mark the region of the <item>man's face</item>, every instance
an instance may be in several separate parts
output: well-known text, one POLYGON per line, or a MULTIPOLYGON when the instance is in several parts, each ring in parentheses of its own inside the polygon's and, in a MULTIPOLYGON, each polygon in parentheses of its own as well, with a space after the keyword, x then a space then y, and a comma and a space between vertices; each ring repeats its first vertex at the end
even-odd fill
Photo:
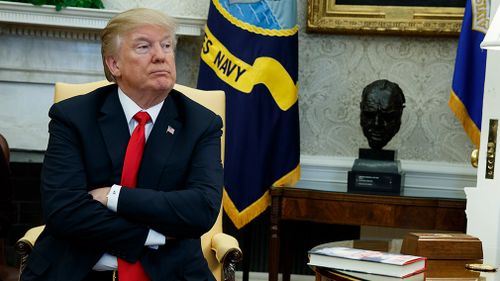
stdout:
POLYGON ((403 106, 397 95, 387 90, 376 90, 369 93, 361 103, 361 111, 360 122, 364 134, 368 141, 371 148, 376 149, 382 149, 392 138, 399 130, 401 123, 401 118, 403 106))
POLYGON ((115 77, 116 81, 125 92, 139 92, 142 94, 164 94, 170 92, 174 85, 176 80, 176 76, 175 59, 173 42, 174 38, 162 27, 154 25, 144 25, 131 30, 121 36, 117 54, 106 60, 107 65, 115 77))

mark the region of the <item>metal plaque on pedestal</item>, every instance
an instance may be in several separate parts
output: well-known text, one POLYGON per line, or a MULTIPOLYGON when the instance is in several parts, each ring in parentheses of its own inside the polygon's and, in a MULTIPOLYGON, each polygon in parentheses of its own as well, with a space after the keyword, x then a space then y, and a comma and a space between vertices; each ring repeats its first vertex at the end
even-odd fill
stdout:
POLYGON ((392 150, 359 149, 359 158, 355 160, 351 171, 348 172, 348 192, 355 193, 377 194, 396 195, 401 195, 403 191, 404 179, 404 174, 401 170, 400 160, 396 160, 396 151, 392 150))

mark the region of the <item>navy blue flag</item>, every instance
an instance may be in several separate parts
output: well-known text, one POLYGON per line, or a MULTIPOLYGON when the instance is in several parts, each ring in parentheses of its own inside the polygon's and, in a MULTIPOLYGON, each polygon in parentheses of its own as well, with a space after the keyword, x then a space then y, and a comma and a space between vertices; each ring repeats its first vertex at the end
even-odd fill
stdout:
POLYGON ((458 46, 449 105, 456 116, 461 122, 466 133, 474 144, 479 147, 482 112, 486 59, 486 51, 480 48, 480 44, 483 40, 489 25, 489 0, 467 0, 458 46))
POLYGON ((226 140, 224 168, 225 170, 224 209, 237 228, 241 228, 265 210, 270 204, 269 187, 274 186, 294 185, 300 177, 300 156, 298 102, 298 27, 296 23, 296 0, 211 0, 204 41, 201 52, 201 60, 197 88, 207 90, 224 90, 226 94, 226 140))

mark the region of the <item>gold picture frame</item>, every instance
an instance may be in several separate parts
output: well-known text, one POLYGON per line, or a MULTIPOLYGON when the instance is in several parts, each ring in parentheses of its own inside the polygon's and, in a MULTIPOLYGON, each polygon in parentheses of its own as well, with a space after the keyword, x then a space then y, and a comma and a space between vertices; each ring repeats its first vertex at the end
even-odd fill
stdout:
POLYGON ((417 6, 394 6, 372 5, 348 5, 344 4, 340 5, 336 4, 336 0, 308 0, 307 31, 308 32, 363 34, 381 34, 436 35, 457 36, 460 32, 461 25, 464 12, 464 7, 445 7, 435 6, 431 7, 417 6))

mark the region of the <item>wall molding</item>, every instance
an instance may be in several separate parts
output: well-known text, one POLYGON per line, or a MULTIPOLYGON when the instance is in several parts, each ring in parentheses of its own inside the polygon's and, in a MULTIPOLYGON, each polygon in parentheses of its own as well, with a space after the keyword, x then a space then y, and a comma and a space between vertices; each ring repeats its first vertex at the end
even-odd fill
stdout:
POLYGON ((48 67, 37 67, 26 65, 21 66, 3 65, 0 64, 0 81, 18 82, 25 83, 41 83, 46 84, 48 80, 52 82, 59 81, 85 82, 105 79, 102 70, 59 68, 54 66, 48 67))
MULTIPOLYGON (((68 7, 58 11, 51 5, 35 6, 31 4, 23 3, 0 1, 0 21, 1 25, 0 33, 10 35, 48 36, 60 38, 98 40, 100 30, 104 28, 107 23, 112 17, 120 12, 115 10, 80 8, 68 7)), ((200 36, 206 23, 206 18, 186 17, 178 17, 173 17, 177 20, 178 26, 177 35, 182 36, 200 36)))
MULTIPOLYGON (((436 197, 453 198, 465 198, 464 187, 476 187, 476 170, 469 165, 456 163, 438 162, 407 160, 401 160, 401 165, 402 169, 405 173, 405 183, 404 194, 408 196, 436 197)), ((351 169, 355 158, 306 155, 301 155, 301 179, 297 185, 298 187, 305 188, 332 191, 347 191, 347 172, 351 169)))

